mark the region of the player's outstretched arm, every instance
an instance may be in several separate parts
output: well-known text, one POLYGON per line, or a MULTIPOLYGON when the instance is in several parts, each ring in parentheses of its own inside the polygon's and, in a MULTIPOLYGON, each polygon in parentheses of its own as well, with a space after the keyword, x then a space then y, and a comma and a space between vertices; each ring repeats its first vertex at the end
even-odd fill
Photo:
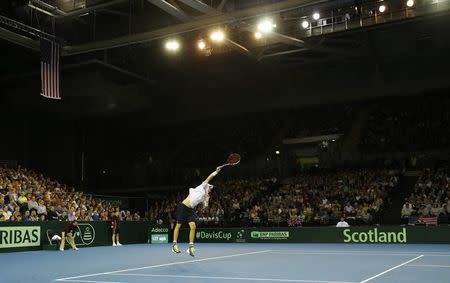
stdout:
POLYGON ((221 168, 219 167, 217 167, 215 171, 210 174, 204 181, 204 183, 208 183, 220 172, 221 168))

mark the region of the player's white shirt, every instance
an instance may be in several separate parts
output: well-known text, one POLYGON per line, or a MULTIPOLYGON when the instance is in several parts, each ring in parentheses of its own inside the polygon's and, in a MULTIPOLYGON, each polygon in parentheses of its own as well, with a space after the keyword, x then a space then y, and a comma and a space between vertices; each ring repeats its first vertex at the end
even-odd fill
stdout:
POLYGON ((336 227, 349 227, 349 224, 345 221, 341 221, 337 223, 336 227))
POLYGON ((204 202, 204 197, 208 194, 210 190, 213 186, 207 183, 204 182, 195 188, 190 188, 189 191, 189 196, 188 196, 190 200, 192 208, 195 208, 199 203, 204 202))

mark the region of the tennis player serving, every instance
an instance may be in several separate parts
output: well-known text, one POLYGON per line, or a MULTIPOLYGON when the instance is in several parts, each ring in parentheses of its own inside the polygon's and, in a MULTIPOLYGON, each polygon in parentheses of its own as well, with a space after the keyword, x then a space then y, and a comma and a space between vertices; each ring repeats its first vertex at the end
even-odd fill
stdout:
POLYGON ((198 204, 202 203, 204 207, 207 207, 210 198, 209 194, 213 186, 208 183, 221 171, 224 166, 235 165, 240 162, 240 156, 237 154, 233 154, 228 157, 227 163, 221 166, 217 167, 215 171, 208 176, 200 185, 195 188, 189 188, 189 195, 177 206, 176 213, 176 225, 174 229, 173 238, 172 251, 175 253, 180 253, 177 243, 180 228, 183 222, 188 222, 190 228, 189 239, 189 247, 187 251, 192 258, 195 252, 194 245, 196 222, 195 208, 198 204))

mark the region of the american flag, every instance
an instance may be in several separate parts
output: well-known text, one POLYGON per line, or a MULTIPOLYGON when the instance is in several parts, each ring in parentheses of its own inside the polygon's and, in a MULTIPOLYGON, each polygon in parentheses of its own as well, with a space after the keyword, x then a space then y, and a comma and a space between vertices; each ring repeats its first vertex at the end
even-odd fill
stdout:
POLYGON ((288 225, 291 226, 301 226, 302 224, 301 217, 297 216, 298 217, 292 217, 289 219, 288 220, 288 225))
POLYGON ((426 224, 427 226, 430 225, 437 225, 438 223, 438 218, 436 217, 421 217, 420 219, 419 217, 419 222, 426 224))
POLYGON ((57 43, 43 39, 40 41, 41 57, 41 95, 47 98, 56 99, 61 99, 60 92, 60 76, 59 67, 60 47, 57 43))

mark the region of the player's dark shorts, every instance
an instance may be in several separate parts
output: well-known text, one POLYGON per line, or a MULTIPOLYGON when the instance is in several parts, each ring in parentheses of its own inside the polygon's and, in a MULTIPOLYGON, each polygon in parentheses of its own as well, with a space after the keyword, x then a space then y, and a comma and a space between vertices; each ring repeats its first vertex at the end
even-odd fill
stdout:
POLYGON ((175 214, 177 223, 190 222, 195 222, 197 218, 196 214, 194 209, 188 207, 182 203, 179 203, 177 207, 176 212, 175 214))
POLYGON ((111 224, 110 229, 111 233, 116 234, 120 234, 120 228, 118 223, 114 223, 116 224, 111 224))

